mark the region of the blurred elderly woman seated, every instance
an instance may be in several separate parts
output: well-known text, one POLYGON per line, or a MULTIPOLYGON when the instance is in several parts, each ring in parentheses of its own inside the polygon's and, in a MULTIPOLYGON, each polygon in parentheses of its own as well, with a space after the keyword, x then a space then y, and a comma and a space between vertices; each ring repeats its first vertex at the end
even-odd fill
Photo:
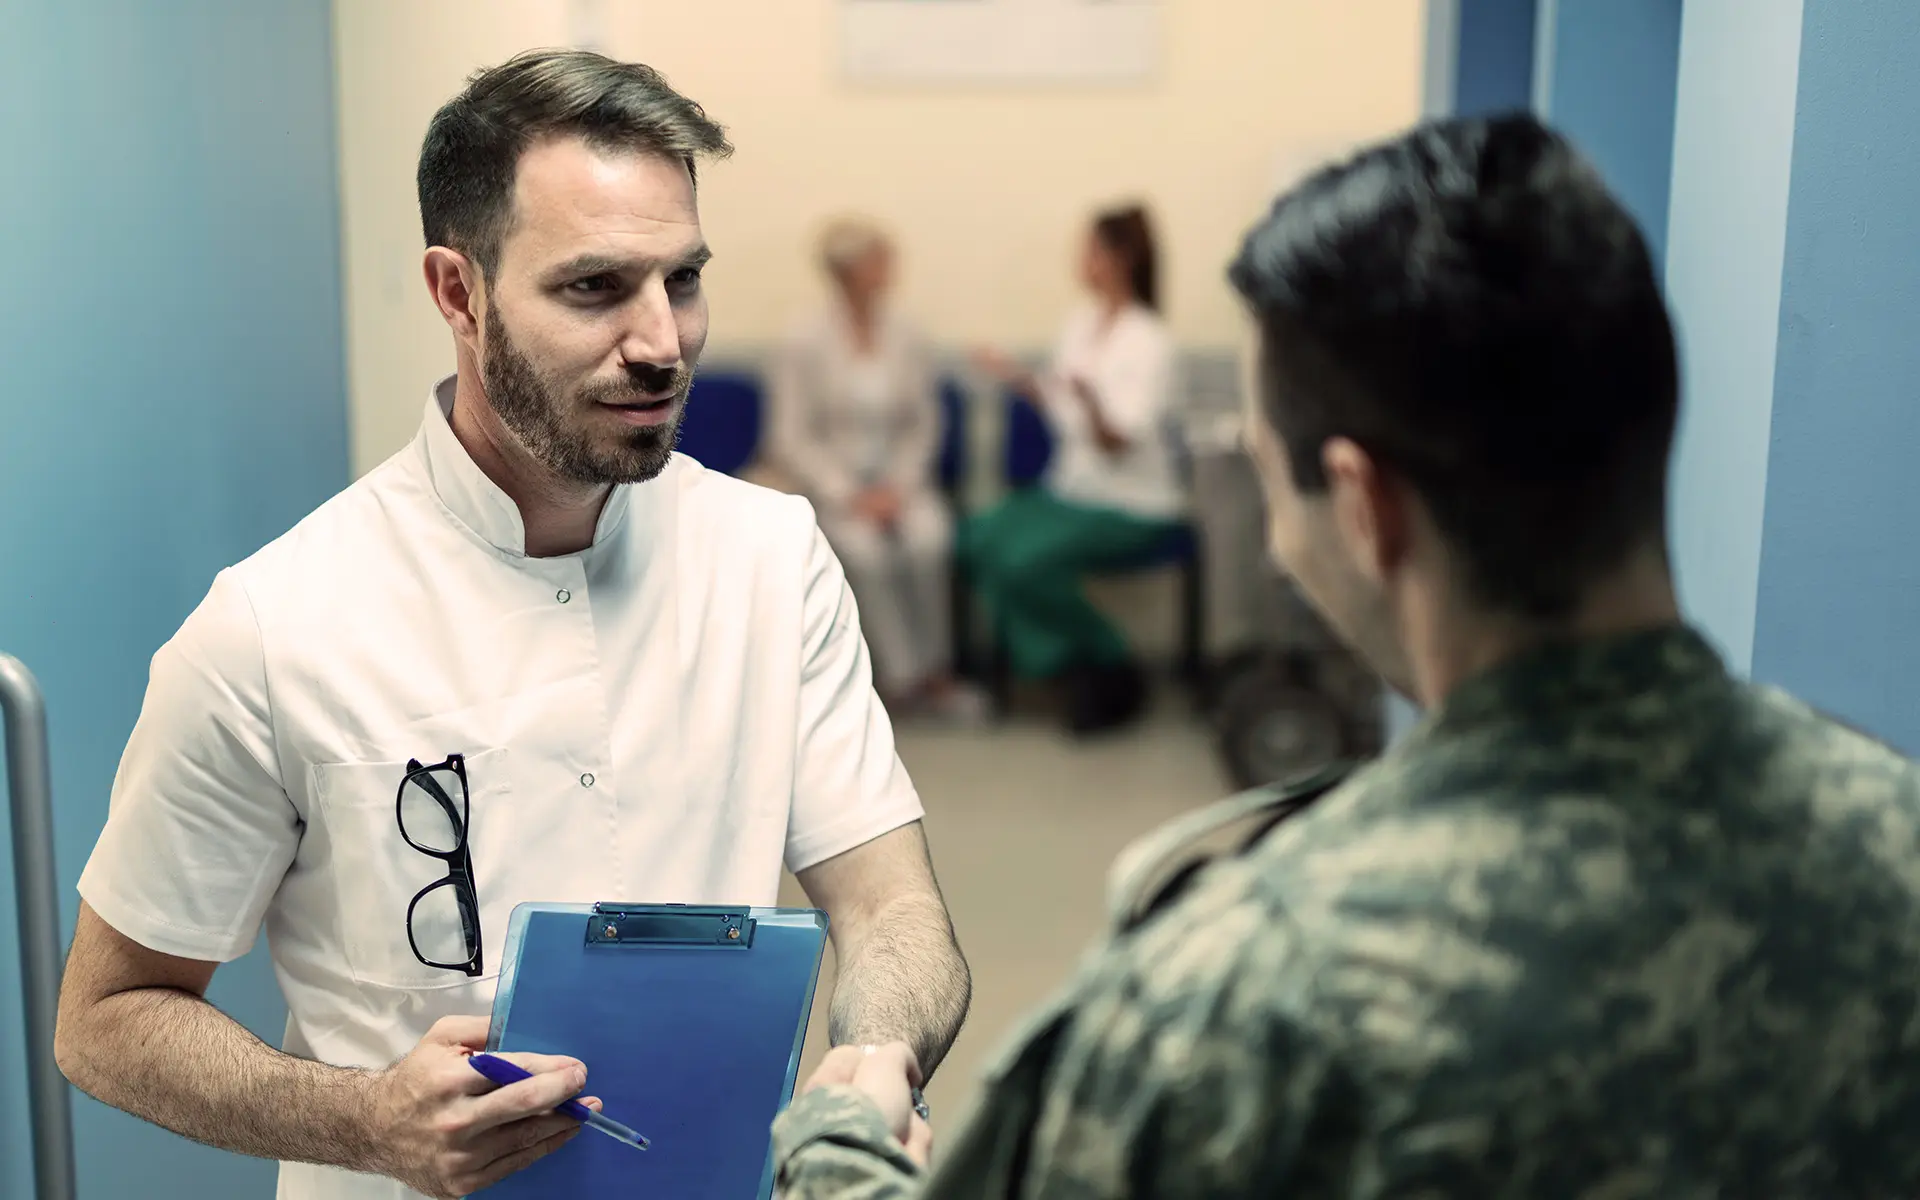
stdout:
POLYGON ((935 370, 929 347, 916 329, 889 306, 895 253, 887 236, 870 222, 842 218, 824 231, 819 254, 831 286, 829 303, 795 330, 782 347, 771 372, 769 463, 815 504, 820 525, 846 571, 875 663, 876 686, 894 714, 973 720, 985 714, 981 695, 952 678, 950 590, 953 520, 933 481, 942 430, 935 370))

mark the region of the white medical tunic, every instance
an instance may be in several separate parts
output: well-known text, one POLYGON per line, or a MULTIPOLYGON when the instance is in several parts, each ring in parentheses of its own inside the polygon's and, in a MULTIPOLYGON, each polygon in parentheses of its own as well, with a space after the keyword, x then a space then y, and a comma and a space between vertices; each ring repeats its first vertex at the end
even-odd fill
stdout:
MULTIPOLYGON (((806 501, 746 485, 677 455, 657 480, 614 489, 586 552, 530 559, 517 506, 476 467, 449 429, 452 380, 438 385, 416 441, 255 555, 218 576, 205 600, 154 658, 146 701, 116 777, 108 822, 80 882, 81 895, 115 929, 156 952, 220 962, 246 954, 262 924, 289 1010, 285 1050, 332 1064, 373 1067, 399 1059, 441 1016, 489 1012, 510 912, 519 901, 772 904, 783 864, 798 872, 922 816, 877 698, 851 595, 806 501), (485 973, 477 979, 417 961, 405 926, 409 900, 448 871, 445 863, 409 847, 396 824, 396 795, 410 758, 429 764, 464 754, 471 795, 470 847, 480 908, 485 973)), ((414 1195, 396 1182, 288 1163, 278 1193, 287 1200, 393 1200, 414 1195)))
POLYGON ((1184 510, 1185 498, 1176 463, 1171 428, 1178 386, 1176 345, 1164 321, 1152 310, 1135 303, 1108 320, 1091 304, 1076 311, 1066 324, 1042 384, 1046 391, 1045 414, 1056 435, 1056 448, 1047 473, 1047 485, 1059 498, 1090 507, 1115 510, 1149 520, 1176 520, 1184 510), (1074 393, 1070 380, 1083 378, 1095 389, 1105 420, 1131 444, 1117 455, 1101 447, 1084 405, 1074 393))

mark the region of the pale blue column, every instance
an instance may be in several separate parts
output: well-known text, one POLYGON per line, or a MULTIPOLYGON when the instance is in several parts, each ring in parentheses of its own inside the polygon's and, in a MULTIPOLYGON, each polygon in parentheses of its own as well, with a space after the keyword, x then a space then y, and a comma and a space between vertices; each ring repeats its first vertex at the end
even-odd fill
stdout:
POLYGON ((1683 405, 1672 478, 1671 540, 1683 606, 1740 672, 1751 668, 1767 479, 1790 177, 1793 166, 1802 22, 1802 0, 1688 0, 1683 24, 1666 272, 1669 299, 1679 328, 1683 369, 1683 405))
POLYGON ((1920 41, 1920 5, 1891 0, 1689 0, 1684 31, 1669 281, 1686 340, 1688 397, 1675 476, 1675 549, 1684 603, 1737 665, 1913 752, 1920 749, 1920 490, 1914 483, 1920 447, 1920 225, 1911 198, 1920 191, 1920 79, 1910 52, 1920 41))
POLYGON ((1753 673, 1886 738, 1910 753, 1920 753, 1920 333, 1920 81, 1920 5, 1911 0, 1806 0, 1786 228, 1764 516, 1755 607, 1753 673))
MULTIPOLYGON (((78 903, 72 886, 106 817, 109 785, 141 701, 150 659, 222 569, 282 532, 348 479, 330 13, 328 0, 3 0, 0 8, 0 388, 0 648, 25 660, 44 686, 50 727, 57 860, 68 932, 78 903)), ((88 1099, 74 1103, 80 1189, 85 1200, 192 1200, 272 1196, 274 1165, 201 1148, 88 1099)), ((10 849, 0 822, 0 1198, 32 1196, 21 1074, 20 994, 10 849)), ((219 972, 211 997, 263 1037, 279 1042, 285 1011, 263 951, 219 972)))

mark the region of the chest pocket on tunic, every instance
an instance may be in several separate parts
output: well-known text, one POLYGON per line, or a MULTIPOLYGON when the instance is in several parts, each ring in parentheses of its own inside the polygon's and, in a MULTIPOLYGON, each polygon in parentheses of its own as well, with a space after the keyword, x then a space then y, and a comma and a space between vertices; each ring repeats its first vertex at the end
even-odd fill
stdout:
POLYGON ((315 764, 310 771, 328 845, 327 862, 338 909, 338 944, 352 978, 363 985, 410 990, 458 987, 497 976, 511 907, 506 871, 513 841, 507 751, 498 747, 466 756, 468 854, 472 862, 482 951, 479 976, 426 964, 414 953, 416 944, 426 957, 445 963, 464 958, 465 931, 452 886, 440 887, 414 906, 414 897, 449 875, 449 861, 414 848, 402 833, 398 813, 400 787, 410 768, 407 761, 315 764), (409 938, 409 907, 414 910, 409 938))

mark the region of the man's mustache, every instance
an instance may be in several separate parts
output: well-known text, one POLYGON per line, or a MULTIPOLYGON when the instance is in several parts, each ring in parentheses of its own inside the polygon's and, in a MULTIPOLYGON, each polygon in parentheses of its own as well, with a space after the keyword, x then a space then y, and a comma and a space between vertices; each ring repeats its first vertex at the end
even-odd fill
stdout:
POLYGON ((608 403, 617 404, 683 394, 691 384, 692 372, 683 368, 637 364, 628 366, 625 380, 596 382, 582 389, 583 398, 593 403, 608 403))

